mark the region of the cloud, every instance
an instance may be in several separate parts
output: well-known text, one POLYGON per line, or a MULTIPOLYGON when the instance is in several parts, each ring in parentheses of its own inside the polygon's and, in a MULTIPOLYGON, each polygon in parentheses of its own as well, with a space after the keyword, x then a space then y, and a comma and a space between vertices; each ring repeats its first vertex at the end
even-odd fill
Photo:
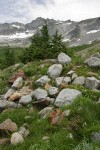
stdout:
POLYGON ((99 8, 100 4, 100 0, 62 0, 4 0, 0 0, 0 22, 20 22, 24 23, 29 22, 33 20, 38 17, 49 18, 53 18, 59 20, 67 20, 69 19, 77 21, 89 18, 98 17, 99 17, 100 13, 100 9, 99 8))

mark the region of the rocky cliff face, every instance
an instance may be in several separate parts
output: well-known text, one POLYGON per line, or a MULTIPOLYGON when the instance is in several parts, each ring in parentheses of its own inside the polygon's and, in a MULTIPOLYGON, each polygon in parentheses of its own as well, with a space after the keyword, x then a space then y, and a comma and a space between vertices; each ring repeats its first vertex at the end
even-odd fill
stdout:
MULTIPOLYGON (((73 46, 85 44, 89 44, 96 40, 100 40, 100 18, 94 18, 92 19, 84 20, 79 22, 75 22, 70 20, 64 21, 55 20, 51 19, 46 19, 47 22, 50 35, 52 35, 54 34, 57 29, 59 33, 62 34, 64 42, 69 42, 70 47, 71 46, 73 46)), ((30 37, 37 32, 39 32, 45 22, 45 19, 40 17, 35 20, 34 19, 31 23, 25 24, 20 23, 16 22, 12 23, 8 23, 0 24, 0 46, 4 46, 8 45, 13 46, 22 46, 22 47, 26 46, 30 44, 30 37)))

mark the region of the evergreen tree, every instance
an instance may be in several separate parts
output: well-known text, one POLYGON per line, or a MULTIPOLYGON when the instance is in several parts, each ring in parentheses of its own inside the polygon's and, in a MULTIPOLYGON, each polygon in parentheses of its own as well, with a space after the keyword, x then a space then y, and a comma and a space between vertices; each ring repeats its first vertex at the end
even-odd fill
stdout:
POLYGON ((65 52, 65 54, 67 49, 65 43, 61 41, 63 40, 61 39, 63 39, 61 35, 58 34, 58 31, 56 31, 56 32, 53 36, 51 43, 52 43, 52 51, 54 55, 55 58, 60 52, 65 52))
POLYGON ((15 64, 15 58, 14 51, 10 50, 9 46, 6 50, 4 56, 5 54, 5 64, 7 67, 12 65, 15 64))
POLYGON ((49 35, 47 24, 46 22, 45 26, 44 24, 41 30, 41 33, 40 34, 36 34, 32 37, 31 42, 31 43, 30 47, 25 50, 21 57, 22 62, 26 63, 30 61, 34 61, 36 59, 41 59, 54 58, 61 52, 66 52, 66 47, 64 43, 62 41, 62 36, 58 34, 57 30, 52 39, 51 38, 49 35))
POLYGON ((46 23, 42 28, 41 31, 41 33, 42 37, 41 35, 42 40, 42 44, 43 48, 50 48, 50 38, 47 25, 46 23))

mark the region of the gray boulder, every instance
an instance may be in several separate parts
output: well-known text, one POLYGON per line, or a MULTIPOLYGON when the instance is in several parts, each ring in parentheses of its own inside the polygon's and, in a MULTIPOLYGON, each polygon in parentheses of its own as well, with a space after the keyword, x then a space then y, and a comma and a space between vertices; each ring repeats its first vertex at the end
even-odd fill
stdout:
POLYGON ((4 96, 4 99, 8 99, 15 91, 13 89, 9 89, 4 96))
POLYGON ((50 86, 48 90, 49 95, 51 95, 52 96, 57 94, 58 92, 58 88, 50 86))
POLYGON ((53 64, 53 65, 49 67, 48 71, 48 75, 52 78, 54 79, 60 76, 60 75, 62 71, 62 65, 60 64, 53 64))
POLYGON ((96 89, 96 88, 100 82, 100 80, 98 80, 94 77, 90 77, 86 78, 85 86, 88 88, 94 90, 92 89, 96 89))
POLYGON ((73 73, 72 76, 72 80, 73 80, 79 76, 75 73, 73 73))
POLYGON ((92 133, 91 138, 92 140, 96 142, 100 142, 100 132, 95 132, 97 133, 92 133))
POLYGON ((92 57, 100 58, 100 53, 95 53, 92 57))
POLYGON ((4 100, 0 100, 0 110, 2 110, 6 108, 17 108, 18 106, 19 105, 14 102, 4 100))
POLYGON ((83 76, 82 76, 75 78, 75 79, 72 84, 77 84, 84 85, 85 83, 85 77, 83 76))
POLYGON ((43 86, 44 85, 50 81, 50 78, 49 77, 45 75, 45 76, 42 77, 35 81, 35 82, 39 87, 39 85, 43 86))
POLYGON ((11 139, 11 144, 15 145, 20 144, 23 142, 24 142, 24 140, 22 136, 22 135, 17 132, 16 132, 12 134, 11 139))
POLYGON ((67 55, 64 53, 60 53, 58 56, 58 62, 62 64, 69 64, 71 62, 71 58, 67 55))
POLYGON ((28 131, 25 127, 21 126, 19 129, 18 133, 24 138, 28 136, 30 132, 29 133, 29 129, 28 131))
POLYGON ((63 82, 64 83, 68 84, 69 83, 71 82, 71 78, 69 77, 64 77, 63 82))
POLYGON ((41 110, 38 114, 42 119, 43 119, 49 116, 49 114, 53 111, 53 107, 45 107, 45 108, 41 110))
POLYGON ((26 105, 32 102, 32 98, 31 95, 24 95, 26 96, 22 96, 19 101, 20 104, 25 105, 26 105))
POLYGON ((18 89, 22 88, 23 84, 23 79, 24 78, 20 77, 16 79, 12 86, 13 89, 18 89))
POLYGON ((79 96, 83 95, 82 94, 80 91, 73 89, 66 88, 68 89, 63 89, 59 94, 56 99, 55 104, 55 105, 59 107, 67 105, 72 103, 76 97, 77 98, 79 96))
POLYGON ((46 99, 46 98, 48 95, 47 91, 43 89, 39 88, 37 89, 34 91, 33 90, 32 96, 34 96, 37 100, 46 99))
POLYGON ((68 75, 72 75, 75 71, 74 70, 70 70, 67 74, 68 75))
POLYGON ((100 67, 100 58, 94 57, 92 57, 88 59, 85 61, 86 64, 92 67, 100 67))
POLYGON ((59 77, 55 79, 55 82, 57 87, 61 85, 63 82, 64 77, 59 77))

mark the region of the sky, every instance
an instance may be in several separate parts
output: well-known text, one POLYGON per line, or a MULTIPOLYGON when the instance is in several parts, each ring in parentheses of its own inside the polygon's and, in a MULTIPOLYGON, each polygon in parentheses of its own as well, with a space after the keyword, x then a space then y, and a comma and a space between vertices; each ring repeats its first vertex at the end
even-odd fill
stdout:
POLYGON ((38 17, 48 18, 52 18, 58 20, 69 20, 78 21, 90 18, 100 17, 100 0, 0 0, 0 23, 9 22, 17 22, 26 23, 30 22, 38 17))

